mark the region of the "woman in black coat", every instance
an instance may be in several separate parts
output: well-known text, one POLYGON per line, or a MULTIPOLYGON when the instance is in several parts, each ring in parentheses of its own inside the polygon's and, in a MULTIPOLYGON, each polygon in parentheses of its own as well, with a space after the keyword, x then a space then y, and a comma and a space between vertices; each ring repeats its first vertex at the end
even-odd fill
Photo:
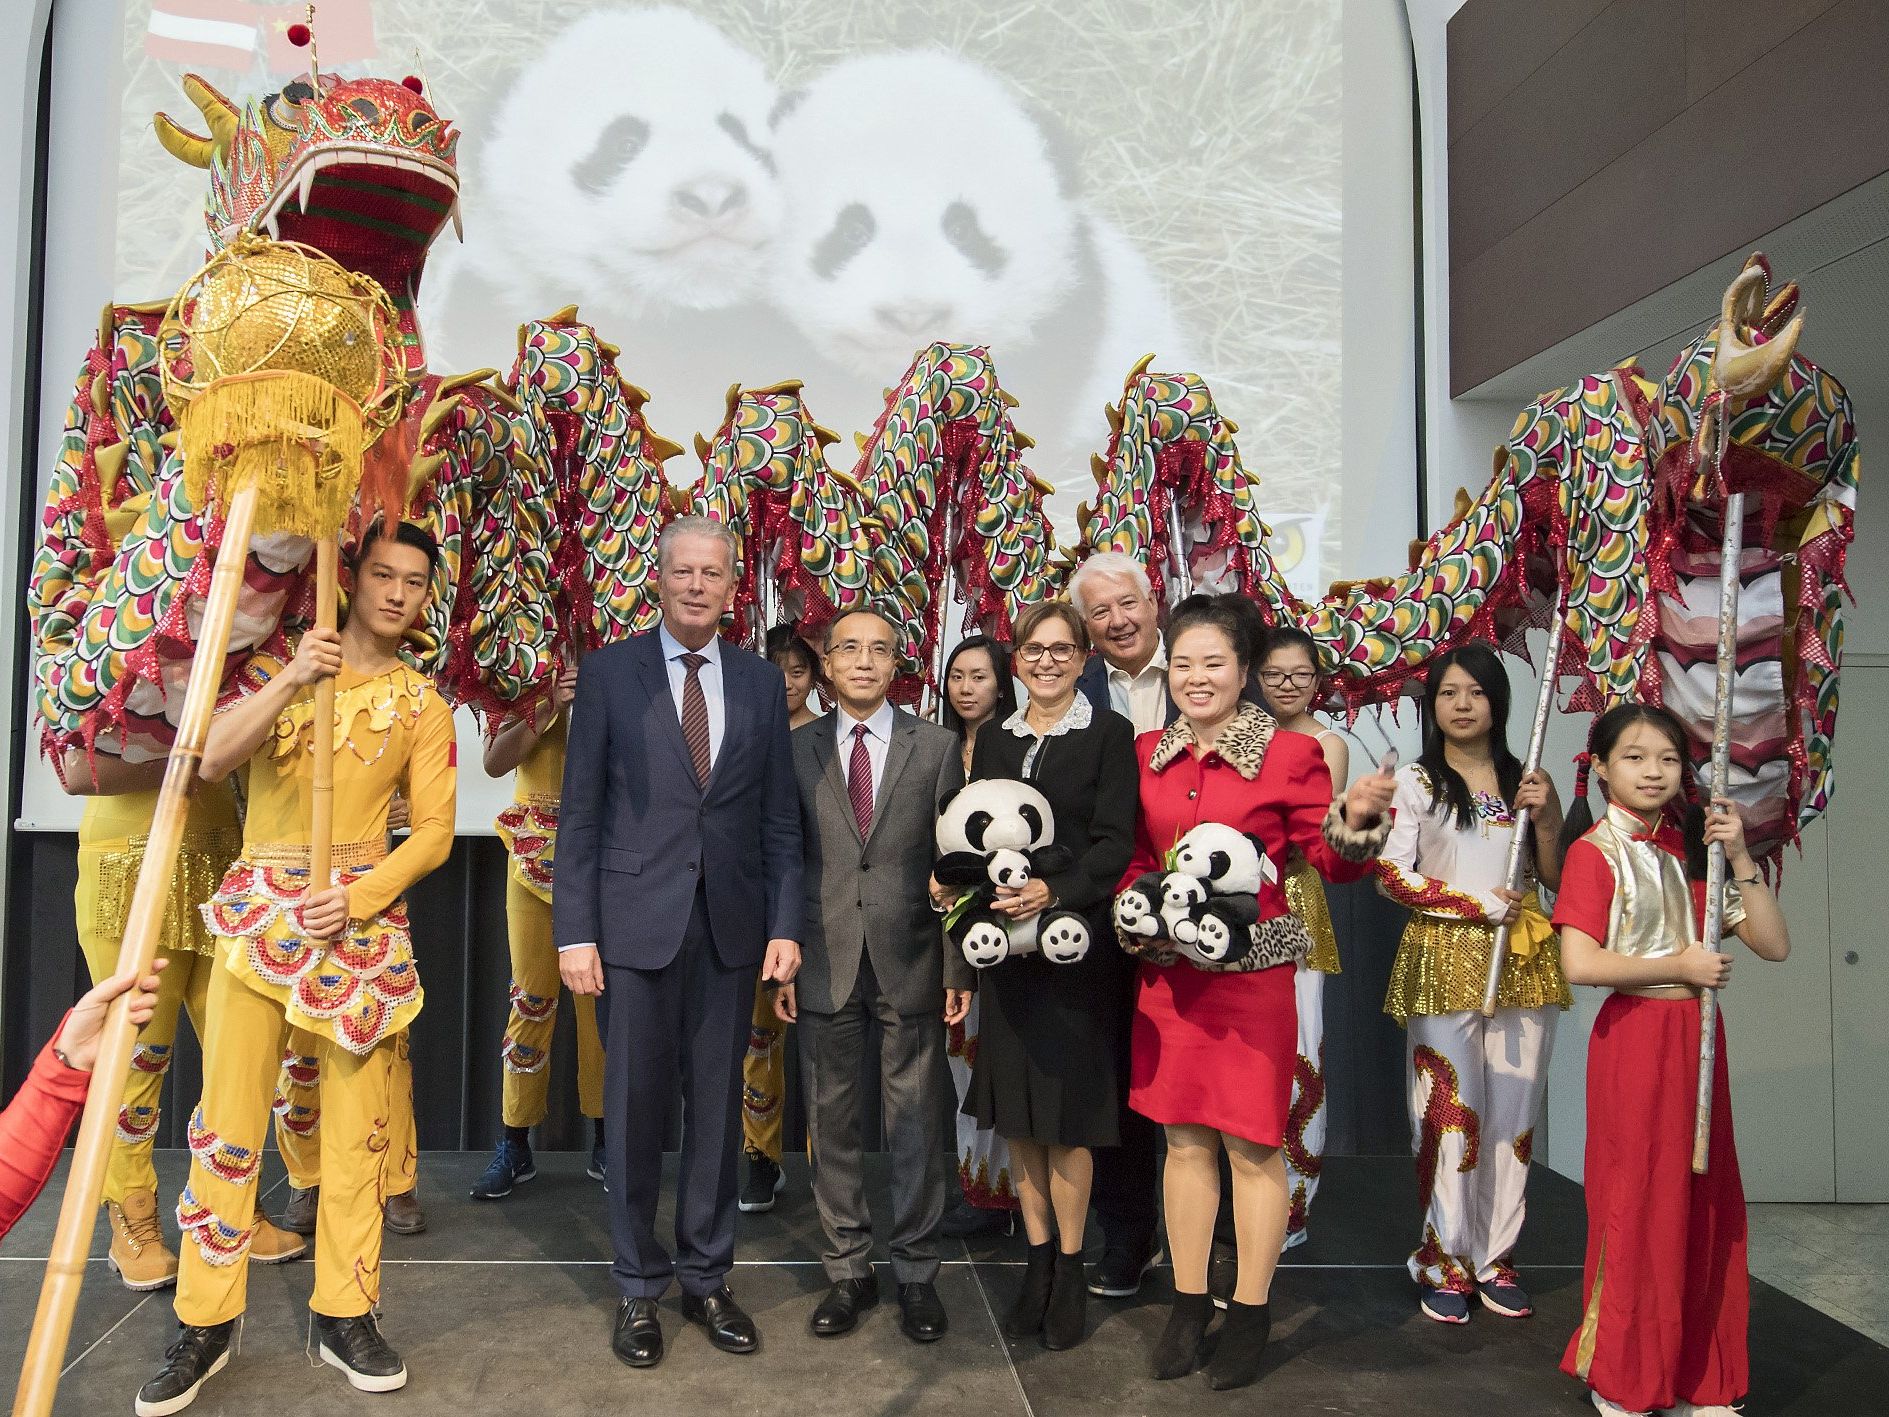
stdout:
POLYGON ((979 973, 981 1025, 978 1051, 963 1110, 1005 1138, 1020 1172, 1015 1180, 1031 1250, 1023 1288, 1005 1326, 1012 1338, 1038 1334, 1049 1349, 1071 1348, 1083 1339, 1087 1291, 1081 1256, 1092 1175, 1091 1148, 1119 1143, 1119 961, 1110 916, 1112 894, 1133 852, 1138 783, 1130 725, 1117 714, 1095 711, 1076 686, 1089 647, 1083 622, 1067 601, 1050 601, 1029 608, 1017 619, 1016 667, 1029 693, 1028 706, 979 734, 970 777, 1026 779, 1047 798, 1055 818, 1055 843, 1074 855, 1072 868, 1002 894, 997 910, 1024 920, 1053 907, 1082 913, 1090 924, 1088 956, 1073 964, 1051 964, 1039 952, 1013 957, 979 973))

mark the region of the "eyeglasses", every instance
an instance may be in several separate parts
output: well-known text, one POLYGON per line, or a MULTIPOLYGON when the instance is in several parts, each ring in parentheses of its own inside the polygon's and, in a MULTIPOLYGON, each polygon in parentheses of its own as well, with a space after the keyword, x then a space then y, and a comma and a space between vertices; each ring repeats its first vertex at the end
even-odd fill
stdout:
POLYGON ((1317 678, 1317 671, 1309 669, 1291 671, 1275 670, 1261 670, 1258 676, 1262 685, 1271 688, 1277 688, 1289 685, 1298 688, 1306 688, 1313 685, 1317 678))
POLYGON ((1078 652, 1077 645, 1068 642, 1046 645, 1034 642, 1020 647, 1016 653, 1018 659, 1024 663, 1035 665, 1047 655, 1053 664, 1062 665, 1070 663, 1078 652))
POLYGON ((895 657, 895 647, 882 642, 865 643, 849 640, 833 645, 828 652, 832 657, 849 660, 865 658, 876 664, 891 663, 895 657))

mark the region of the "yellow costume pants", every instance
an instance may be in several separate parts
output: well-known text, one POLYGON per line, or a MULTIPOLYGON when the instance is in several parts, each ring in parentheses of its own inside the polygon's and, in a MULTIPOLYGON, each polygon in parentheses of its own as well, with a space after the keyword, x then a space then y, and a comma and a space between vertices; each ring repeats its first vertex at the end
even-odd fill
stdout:
POLYGON ((744 1149, 749 1156, 763 1156, 778 1166, 782 1156, 782 1119, 785 1083, 784 1039, 786 1026, 773 1012, 773 993, 757 982, 748 1050, 744 1056, 742 1110, 744 1149))
MULTIPOLYGON (((291 1186, 304 1190, 321 1184, 321 1107, 320 1036, 292 1027, 285 1027, 280 1050, 280 1064, 273 1104, 277 1148, 284 1161, 291 1186)), ((417 1188, 417 1128, 414 1115, 409 1039, 404 1030, 384 1041, 393 1051, 390 1073, 390 1106, 384 1195, 407 1194, 417 1188)))
MULTIPOLYGON (((203 1096, 189 1126, 192 1164, 177 1216, 184 1235, 175 1309, 183 1324, 204 1326, 235 1318, 246 1308, 247 1252, 257 1217, 258 1177, 280 1063, 284 1009, 216 963, 209 986, 203 1096)), ((312 1311, 341 1318, 373 1310, 379 1299, 384 1182, 390 1144, 391 1082, 399 1037, 390 1037, 358 1057, 328 1038, 312 1038, 320 1075, 320 1194, 312 1311)))
MULTIPOLYGON (((159 951, 168 962, 161 974, 154 1014, 138 1035, 110 1154, 102 1199, 121 1205, 127 1191, 156 1191, 158 1184, 152 1158, 162 1086, 173 1056, 180 1011, 187 1012, 199 1039, 203 1038, 205 1000, 216 959, 188 951, 159 951)), ((77 889, 79 942, 94 983, 109 977, 115 968, 122 940, 98 929, 88 896, 96 880, 82 865, 77 889)))
MULTIPOLYGON (((502 1122, 509 1127, 530 1127, 543 1121, 548 1108, 549 1064, 561 981, 552 929, 552 906, 511 874, 507 878, 507 914, 511 961, 510 1014, 502 1045, 502 1122)), ((595 997, 575 996, 579 1105, 583 1115, 595 1119, 603 1117, 603 1048, 597 1024, 595 997)))

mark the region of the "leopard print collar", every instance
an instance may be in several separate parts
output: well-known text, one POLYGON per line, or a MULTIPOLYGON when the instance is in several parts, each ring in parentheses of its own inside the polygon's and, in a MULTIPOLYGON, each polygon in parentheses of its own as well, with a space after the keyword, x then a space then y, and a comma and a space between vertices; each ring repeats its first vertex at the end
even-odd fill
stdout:
MULTIPOLYGON (((1278 726, 1273 718, 1251 703, 1243 703, 1232 721, 1220 731, 1214 751, 1249 782, 1258 776, 1267 747, 1278 726)), ((1150 756, 1149 766, 1159 773, 1194 746, 1196 738, 1187 720, 1183 717, 1175 720, 1162 735, 1150 756)))

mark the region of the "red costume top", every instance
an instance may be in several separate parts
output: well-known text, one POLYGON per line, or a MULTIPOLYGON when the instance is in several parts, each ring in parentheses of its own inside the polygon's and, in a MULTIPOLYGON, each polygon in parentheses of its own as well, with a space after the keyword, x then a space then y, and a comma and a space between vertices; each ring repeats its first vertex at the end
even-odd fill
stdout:
POLYGON ((4 1236, 39 1195, 55 1166, 67 1136, 83 1108, 91 1074, 68 1067, 53 1052, 67 1020, 62 1020, 59 1029, 39 1054, 24 1085, 0 1115, 0 1236, 4 1236))

